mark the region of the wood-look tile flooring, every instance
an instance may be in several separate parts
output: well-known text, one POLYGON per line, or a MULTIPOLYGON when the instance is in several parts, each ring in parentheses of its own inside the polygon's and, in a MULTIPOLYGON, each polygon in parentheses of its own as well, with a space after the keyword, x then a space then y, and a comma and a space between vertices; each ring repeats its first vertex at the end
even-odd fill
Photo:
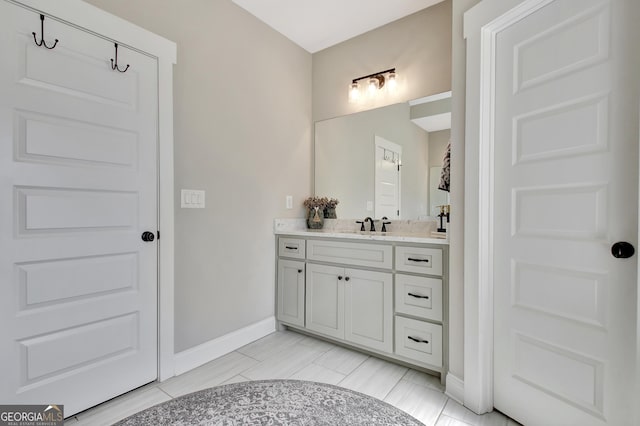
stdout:
POLYGON ((152 383, 67 419, 66 424, 74 426, 87 425, 109 425, 137 412, 154 405, 191 392, 223 384, 252 380, 275 379, 296 379, 328 383, 351 389, 383 400, 403 410, 429 426, 517 426, 516 422, 498 412, 494 412, 479 416, 446 396, 438 378, 427 374, 291 331, 278 331, 195 369, 161 383, 152 383))

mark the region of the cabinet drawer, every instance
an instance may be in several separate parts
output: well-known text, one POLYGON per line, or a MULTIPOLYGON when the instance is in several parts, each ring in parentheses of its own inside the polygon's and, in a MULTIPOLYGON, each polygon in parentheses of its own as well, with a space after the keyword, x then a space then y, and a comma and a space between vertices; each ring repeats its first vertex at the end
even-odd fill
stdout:
POLYGON ((432 365, 438 367, 442 367, 442 326, 412 319, 396 316, 395 319, 395 353, 419 362, 432 365))
POLYGON ((316 240, 307 240, 307 259, 312 260, 378 268, 392 269, 392 247, 388 245, 332 241, 316 240))
POLYGON ((442 279, 396 274, 395 281, 395 309, 397 313, 402 313, 427 319, 438 321, 442 321, 442 279))
POLYGON ((401 271, 442 276, 442 250, 440 249, 419 247, 397 246, 395 256, 396 270, 401 271))
POLYGON ((283 257, 287 257, 301 259, 305 258, 305 239, 283 238, 279 238, 279 256, 283 257))

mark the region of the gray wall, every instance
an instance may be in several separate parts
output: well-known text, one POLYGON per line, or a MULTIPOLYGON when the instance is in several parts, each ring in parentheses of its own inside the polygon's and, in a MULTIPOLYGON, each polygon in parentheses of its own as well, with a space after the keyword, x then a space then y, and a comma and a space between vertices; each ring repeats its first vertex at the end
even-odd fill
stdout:
POLYGON ((429 148, 428 152, 429 160, 429 167, 437 166, 441 167, 443 163, 443 159, 446 151, 446 148, 450 140, 451 132, 449 128, 445 130, 437 131, 428 133, 429 137, 429 148))
POLYGON ((228 0, 191 0, 187 2, 172 0, 86 0, 92 4, 176 42, 178 46, 178 62, 174 69, 175 165, 176 200, 175 329, 175 351, 179 352, 274 315, 274 253, 273 219, 277 217, 303 217, 302 200, 311 193, 312 126, 311 113, 311 55, 228 0), (206 209, 180 209, 179 194, 181 188, 206 190, 206 209), (295 209, 285 210, 285 195, 293 195, 295 209))
POLYGON ((313 120, 317 121, 422 97, 451 90, 451 0, 447 0, 431 7, 316 53, 313 56, 313 120), (399 86, 396 95, 381 98, 377 101, 358 104, 348 102, 348 87, 353 79, 393 67, 397 69, 399 80, 399 86))

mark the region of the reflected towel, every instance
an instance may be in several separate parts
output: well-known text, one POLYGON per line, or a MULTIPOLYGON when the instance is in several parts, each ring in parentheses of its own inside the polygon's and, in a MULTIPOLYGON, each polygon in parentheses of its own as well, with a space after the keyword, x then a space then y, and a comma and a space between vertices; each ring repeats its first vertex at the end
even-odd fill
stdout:
POLYGON ((443 159, 443 163, 440 181, 438 189, 443 190, 449 192, 450 190, 450 152, 451 146, 450 148, 451 143, 449 142, 447 146, 445 154, 443 159))

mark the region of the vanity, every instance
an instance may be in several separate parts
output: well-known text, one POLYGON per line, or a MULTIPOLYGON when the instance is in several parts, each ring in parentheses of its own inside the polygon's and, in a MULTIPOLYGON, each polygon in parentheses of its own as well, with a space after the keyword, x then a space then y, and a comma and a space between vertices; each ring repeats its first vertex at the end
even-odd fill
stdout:
POLYGON ((411 232, 362 232, 347 230, 306 230, 303 225, 297 227, 276 219, 275 229, 277 249, 277 276, 276 315, 279 325, 313 335, 381 357, 432 373, 439 373, 442 381, 446 375, 448 354, 447 349, 447 298, 448 244, 446 240, 436 239, 411 232))

